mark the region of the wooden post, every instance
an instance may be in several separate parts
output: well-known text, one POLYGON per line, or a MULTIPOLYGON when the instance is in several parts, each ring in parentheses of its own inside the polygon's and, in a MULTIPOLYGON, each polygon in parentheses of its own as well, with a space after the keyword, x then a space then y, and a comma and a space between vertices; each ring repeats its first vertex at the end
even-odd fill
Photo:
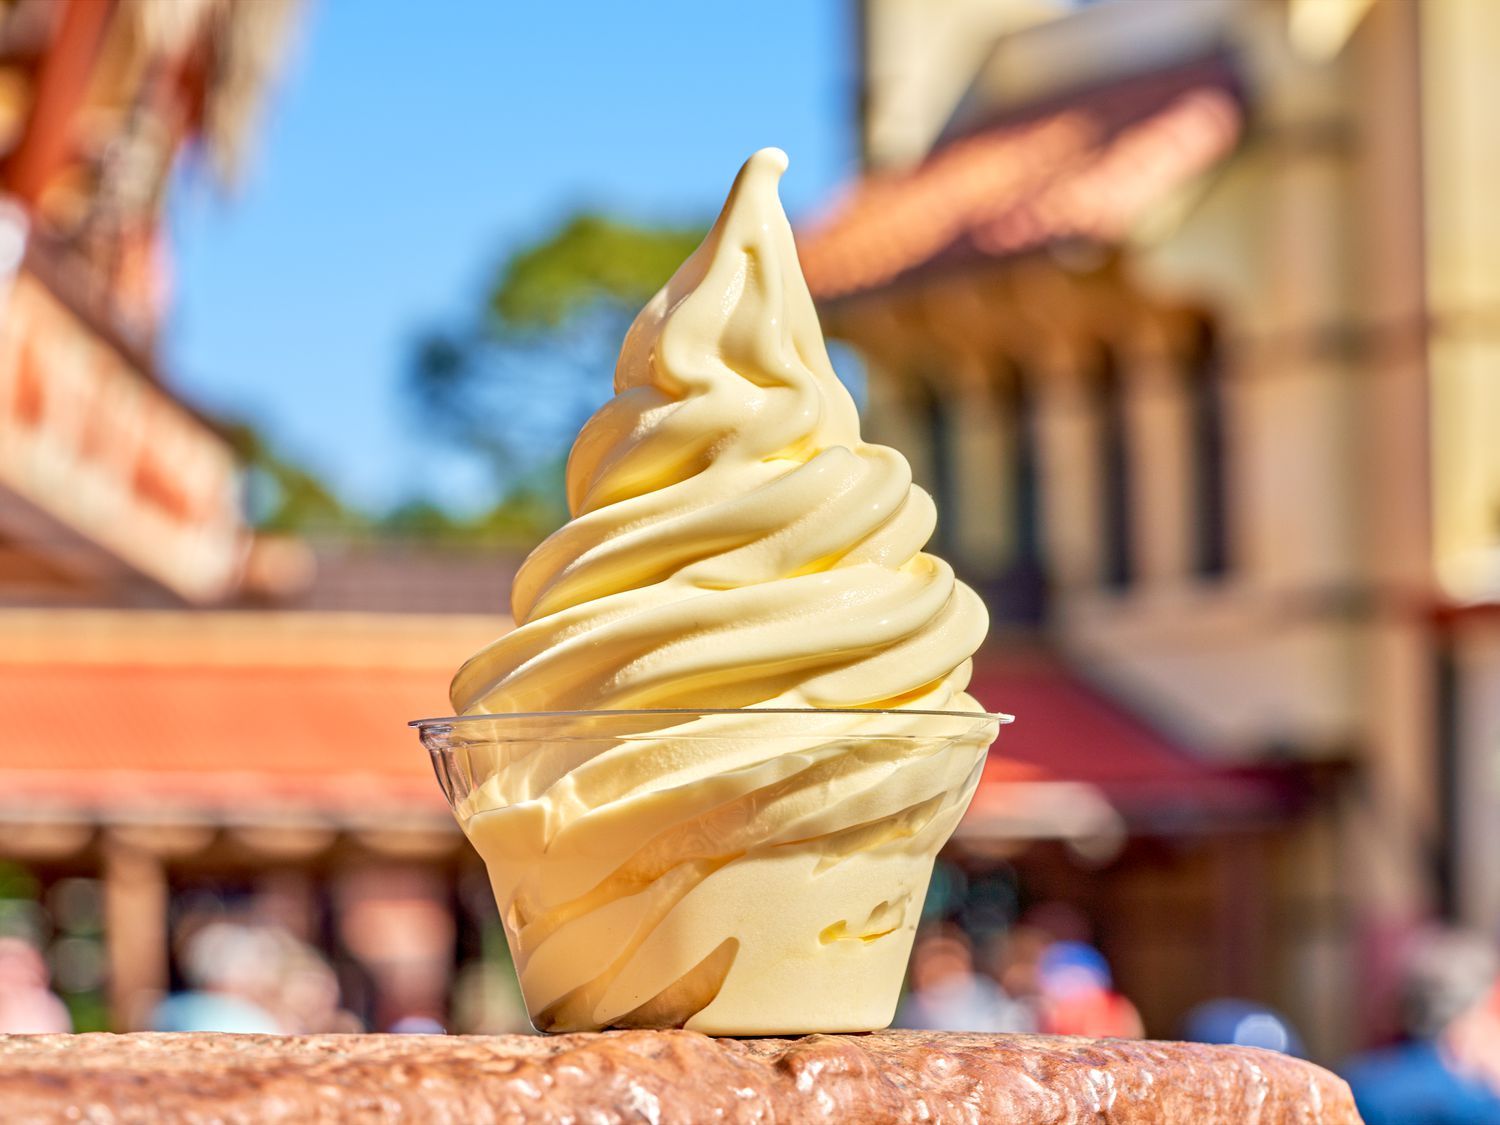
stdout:
POLYGON ((112 1025, 118 1030, 136 1030, 145 1023, 151 1002, 165 992, 168 984, 168 885, 160 858, 145 849, 111 834, 104 840, 103 861, 105 929, 109 970, 109 997, 112 1025))

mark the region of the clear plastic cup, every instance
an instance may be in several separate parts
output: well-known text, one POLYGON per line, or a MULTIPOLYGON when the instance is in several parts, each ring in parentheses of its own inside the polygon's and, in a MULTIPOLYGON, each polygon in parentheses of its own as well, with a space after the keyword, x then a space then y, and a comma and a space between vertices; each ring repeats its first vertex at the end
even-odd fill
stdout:
POLYGON ((1008 716, 972 712, 747 709, 718 711, 655 710, 492 715, 416 721, 455 816, 487 866, 531 1020, 542 1031, 685 1027, 716 1035, 776 1035, 873 1030, 890 1024, 936 854, 955 828, 975 789, 987 751, 1008 716))

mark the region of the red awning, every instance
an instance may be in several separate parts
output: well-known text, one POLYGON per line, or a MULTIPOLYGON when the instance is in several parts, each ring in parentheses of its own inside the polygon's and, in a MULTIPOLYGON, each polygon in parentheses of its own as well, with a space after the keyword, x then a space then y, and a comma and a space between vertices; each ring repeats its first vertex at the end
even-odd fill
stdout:
POLYGON ((1003 657, 982 653, 976 660, 970 692, 987 707, 1016 715, 1017 721, 1003 729, 990 755, 970 817, 1014 815, 1027 798, 1026 785, 1036 801, 1045 798, 1064 815, 1059 835, 1080 835, 1099 822, 1099 811, 1086 803, 1089 793, 1103 799, 1119 816, 1127 831, 1164 833, 1238 824, 1284 813, 1289 801, 1283 787, 1267 777, 1217 766, 1167 735, 1089 683, 1062 662, 1049 656, 1003 657), (1048 785, 1069 787, 1064 793, 1048 793, 1048 785))
POLYGON ((929 268, 987 258, 1002 258, 1068 239, 1112 243, 1122 238, 1150 205, 1215 164, 1238 143, 1245 119, 1238 81, 1225 57, 1217 56, 1177 67, 1151 72, 1019 110, 979 130, 941 143, 920 165, 907 171, 872 175, 854 183, 823 217, 799 233, 799 252, 812 295, 824 302, 884 287, 929 268))

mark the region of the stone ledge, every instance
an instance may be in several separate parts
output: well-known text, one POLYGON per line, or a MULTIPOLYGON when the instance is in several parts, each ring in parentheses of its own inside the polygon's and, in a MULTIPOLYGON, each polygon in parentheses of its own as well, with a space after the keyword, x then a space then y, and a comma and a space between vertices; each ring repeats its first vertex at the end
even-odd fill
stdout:
POLYGON ((1343 1080, 1312 1064, 1256 1049, 1162 1042, 895 1031, 861 1035, 815 1035, 800 1039, 729 1040, 683 1031, 627 1031, 542 1037, 313 1036, 307 1037, 195 1034, 0 1036, 0 1103, 6 1123, 287 1122, 609 1122, 906 1122, 1107 1123, 1111 1125, 1357 1125, 1359 1118, 1343 1080))

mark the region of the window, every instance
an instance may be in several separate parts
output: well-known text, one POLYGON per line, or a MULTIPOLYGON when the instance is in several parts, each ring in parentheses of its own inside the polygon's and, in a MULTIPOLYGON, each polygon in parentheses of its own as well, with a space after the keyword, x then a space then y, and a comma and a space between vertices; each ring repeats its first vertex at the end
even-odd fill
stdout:
POLYGON ((1043 619, 1046 606, 1046 574, 1044 562, 1044 532, 1035 397, 1023 370, 1012 367, 1001 387, 1001 416, 1007 439, 1002 445, 1001 479, 1008 491, 1005 514, 1009 519, 1008 554, 998 601, 1008 620, 1035 624, 1043 619))
POLYGON ((1223 378, 1221 353, 1213 323, 1204 317, 1197 322, 1186 372, 1191 466, 1191 517, 1192 571, 1199 576, 1213 578, 1226 574, 1229 564, 1226 459, 1224 433, 1223 378))
POLYGON ((1102 578, 1107 587, 1118 590, 1128 587, 1133 577, 1130 538, 1130 472, 1123 381, 1114 351, 1107 347, 1100 347, 1092 374, 1099 443, 1097 462, 1102 578))
POLYGON ((1011 402, 1008 412, 1011 429, 1011 466, 1014 491, 1012 513, 1016 563, 1021 566, 1040 568, 1042 558, 1042 516, 1034 396, 1021 372, 1017 372, 1012 384, 1011 402))

